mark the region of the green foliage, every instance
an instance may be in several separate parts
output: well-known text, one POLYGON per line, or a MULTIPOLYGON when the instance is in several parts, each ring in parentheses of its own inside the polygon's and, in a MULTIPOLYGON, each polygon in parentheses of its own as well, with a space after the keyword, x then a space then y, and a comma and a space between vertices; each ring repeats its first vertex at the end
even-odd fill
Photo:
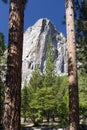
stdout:
POLYGON ((34 92, 31 100, 29 104, 30 108, 30 117, 34 123, 35 124, 39 124, 37 122, 41 120, 42 120, 43 115, 42 117, 43 106, 43 102, 44 94, 46 94, 41 92, 41 94, 39 88, 35 93, 34 92), (40 97, 43 96, 43 98, 40 97))
POLYGON ((54 112, 55 109, 57 105, 57 101, 56 96, 53 95, 52 91, 52 87, 47 87, 49 88, 44 87, 38 90, 37 91, 34 95, 30 103, 30 106, 32 114, 31 115, 35 118, 37 119, 38 117, 39 120, 43 118, 47 118, 49 120, 48 118, 51 118, 53 116, 54 112))
MULTIPOLYGON (((29 85, 27 91, 28 89, 28 97, 24 96, 22 91, 22 101, 24 97, 24 99, 29 101, 27 104, 25 101, 24 105, 26 103, 25 107, 29 109, 27 110, 26 110, 28 114, 29 118, 31 118, 31 119, 35 125, 39 125, 42 121, 42 119, 47 119, 48 123, 50 118, 51 119, 55 120, 56 116, 59 120, 59 122, 61 126, 67 125, 68 123, 68 91, 67 93, 68 88, 67 81, 67 77, 63 76, 65 77, 56 76, 55 71, 54 73, 55 65, 55 54, 54 48, 52 44, 52 40, 50 36, 49 41, 47 47, 46 59, 46 63, 45 74, 41 75, 39 71, 39 67, 37 66, 36 65, 34 72, 33 70, 32 76, 30 80, 29 85)), ((26 93, 25 95, 27 95, 26 93)), ((23 109, 22 110, 23 112, 23 109)))
MULTIPOLYGON (((67 78, 65 77, 57 77, 56 75, 56 83, 55 81, 52 87, 47 87, 43 86, 40 88, 35 89, 35 92, 33 89, 32 93, 33 92, 30 96, 31 87, 28 88, 28 94, 29 94, 27 98, 27 101, 29 98, 29 101, 27 105, 28 105, 28 115, 30 119, 31 117, 31 119, 35 125, 40 125, 40 124, 45 117, 49 123, 49 119, 52 118, 54 121, 55 117, 58 117, 59 119, 59 124, 62 126, 66 125, 67 127, 68 121, 68 107, 67 103, 68 99, 67 86, 67 78)), ((26 104, 25 106, 27 107, 26 104)))
MULTIPOLYGON (((78 62, 79 62, 81 63, 79 67, 79 72, 82 73, 87 73, 87 59, 86 61, 87 57, 87 50, 86 52, 87 48, 87 0, 83 0, 79 1, 80 0, 75 0, 73 1, 74 3, 74 7, 75 21, 75 28, 76 32, 75 30, 76 35, 77 47, 77 58, 78 62)), ((64 16, 64 20, 63 23, 65 26, 65 17, 67 16, 64 16)))
POLYGON ((4 97, 4 84, 1 80, 0 85, 0 125, 2 122, 3 109, 4 97))
POLYGON ((66 127, 67 127, 69 122, 68 115, 68 110, 66 105, 63 101, 58 105, 57 109, 58 113, 57 111, 59 120, 59 125, 61 128, 61 126, 65 128, 66 127))
POLYGON ((46 64, 45 73, 44 78, 45 76, 44 81, 44 83, 43 83, 45 87, 51 87, 53 85, 54 79, 54 75, 55 61, 55 56, 54 52, 55 54, 53 44, 52 43, 52 39, 50 35, 47 46, 46 59, 46 64))
POLYGON ((78 82, 79 80, 79 100, 80 102, 79 101, 80 107, 80 119, 82 119, 83 123, 84 123, 87 117, 87 75, 80 75, 79 78, 78 82))
POLYGON ((5 66, 4 65, 6 60, 6 56, 4 56, 4 52, 6 49, 6 47, 4 41, 4 36, 1 32, 0 35, 0 122, 1 124, 3 110, 4 94, 4 86, 3 73, 5 73, 5 66))
POLYGON ((33 70, 32 76, 30 80, 29 85, 32 90, 32 94, 34 90, 35 91, 38 89, 36 88, 41 88, 42 86, 43 77, 40 73, 39 71, 39 67, 37 66, 36 65, 34 72, 33 70))
MULTIPOLYGON (((48 47, 52 44, 49 45, 48 43, 47 58, 46 69, 45 74, 41 75, 39 71, 39 67, 37 66, 36 66, 34 71, 30 80, 30 82, 27 88, 27 93, 25 90, 24 92, 26 96, 23 95, 23 91, 22 94, 22 99, 24 103, 26 111, 23 116, 27 113, 27 117, 31 118, 34 124, 39 126, 43 119, 47 119, 48 123, 50 118, 51 119, 55 120, 55 118, 58 118, 58 123, 60 127, 67 127, 68 125, 68 111, 69 107, 68 90, 68 80, 67 76, 56 76, 54 72, 54 64, 55 60, 54 60, 51 62, 52 59, 50 58, 55 57, 53 51, 51 57, 50 56, 50 54, 52 50, 52 46, 50 47, 48 47), (51 65, 52 63, 52 67, 51 65), (27 100, 27 103, 26 101, 27 100)), ((87 94, 87 76, 86 74, 84 75, 79 75, 78 78, 79 76, 78 82, 79 80, 79 95, 80 113, 80 119, 82 119, 83 123, 86 119, 87 115, 87 94)), ((23 112, 23 109, 22 110, 23 112)))
POLYGON ((77 2, 77 4, 75 3, 76 6, 74 7, 79 7, 75 9, 75 14, 76 14, 75 18, 76 22, 75 21, 76 25, 76 33, 77 47, 77 51, 78 49, 77 54, 78 61, 82 63, 80 66, 80 69, 82 73, 85 72, 83 73, 87 73, 87 59, 86 61, 87 57, 87 50, 86 52, 87 48, 87 1, 85 0, 78 2, 78 0, 76 0, 77 2))
POLYGON ((23 103, 21 111, 23 113, 22 116, 23 117, 27 116, 28 115, 32 120, 34 123, 35 124, 36 124, 35 120, 37 116, 38 118, 40 114, 40 111, 36 112, 36 111, 37 110, 33 109, 33 105, 31 104, 34 104, 34 108, 36 106, 37 108, 36 104, 37 105, 39 104, 35 101, 38 101, 36 97, 37 96, 36 93, 40 88, 42 88, 43 77, 40 73, 39 71, 39 67, 37 66, 36 65, 34 72, 33 70, 32 76, 30 80, 29 84, 26 88, 26 84, 25 86, 22 90, 22 105, 23 103), (26 110, 27 115, 24 113, 24 110, 26 110), (26 101, 27 100, 26 106, 25 103, 26 101), (25 106, 24 108, 24 104, 25 106))
POLYGON ((1 57, 6 49, 6 47, 4 41, 4 37, 3 33, 0 33, 0 57, 1 57))
POLYGON ((23 115, 25 119, 24 119, 26 122, 26 118, 28 117, 29 111, 28 113, 29 109, 29 104, 28 106, 29 102, 29 97, 28 99, 29 95, 29 91, 28 93, 29 89, 25 83, 25 85, 22 90, 21 95, 22 95, 21 98, 22 99, 21 106, 21 115, 23 118, 23 115))
POLYGON ((61 77, 56 77, 60 80, 60 84, 58 88, 58 92, 57 95, 58 99, 57 112, 58 115, 57 115, 59 119, 59 125, 61 128, 61 126, 65 128, 66 127, 67 127, 69 122, 68 115, 69 104, 68 93, 68 80, 67 82, 68 78, 65 76, 61 77))

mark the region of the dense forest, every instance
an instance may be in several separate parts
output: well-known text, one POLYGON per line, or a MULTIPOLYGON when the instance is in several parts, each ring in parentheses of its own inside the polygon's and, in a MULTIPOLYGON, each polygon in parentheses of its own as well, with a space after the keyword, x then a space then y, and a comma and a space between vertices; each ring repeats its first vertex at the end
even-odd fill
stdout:
MULTIPOLYGON (((21 130, 20 120, 22 119, 25 124, 29 119, 36 126, 41 126, 46 120, 45 125, 49 125, 50 121, 52 126, 54 121, 57 124, 54 126, 56 129, 61 128, 67 128, 70 130, 85 130, 87 123, 87 94, 86 96, 87 90, 87 35, 87 0, 65 0, 66 10, 66 25, 67 39, 68 61, 68 75, 64 76, 60 76, 56 74, 55 69, 55 57, 51 35, 47 41, 48 43, 46 49, 47 49, 46 56, 46 64, 45 71, 42 75, 40 72, 40 69, 38 65, 35 68, 30 79, 29 84, 25 83, 23 87, 21 87, 21 76, 22 60, 23 38, 24 14, 25 5, 27 4, 27 0, 10 0, 9 23, 9 36, 8 53, 7 50, 6 45, 4 41, 4 34, 0 32, 0 130, 3 124, 4 130, 21 130), (7 56, 5 55, 7 51, 7 56)), ((8 2, 7 0, 3 0, 4 4, 8 2)))

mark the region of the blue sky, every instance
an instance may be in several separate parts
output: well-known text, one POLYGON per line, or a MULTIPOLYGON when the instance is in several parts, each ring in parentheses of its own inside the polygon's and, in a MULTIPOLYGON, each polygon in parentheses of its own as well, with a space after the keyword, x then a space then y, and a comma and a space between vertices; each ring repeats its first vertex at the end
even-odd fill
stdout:
MULTIPOLYGON (((30 26, 32 26, 38 19, 43 18, 47 18, 52 21, 52 23, 56 26, 57 30, 61 32, 65 35, 66 34, 66 30, 64 25, 62 25, 63 17, 64 19, 65 9, 65 0, 28 0, 28 2, 26 6, 25 12, 24 25, 24 31, 30 26)), ((8 43, 8 27, 9 11, 9 4, 7 4, 7 5, 2 2, 1 1, 1 0, 0 1, 0 19, 1 17, 0 22, 0 32, 3 32, 5 36, 5 42, 8 43)))

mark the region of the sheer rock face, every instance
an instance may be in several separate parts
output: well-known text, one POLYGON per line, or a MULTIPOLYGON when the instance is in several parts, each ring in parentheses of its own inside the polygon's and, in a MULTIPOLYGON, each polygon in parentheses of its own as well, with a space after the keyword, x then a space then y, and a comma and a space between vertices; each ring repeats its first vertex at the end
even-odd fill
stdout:
POLYGON ((23 51, 23 56, 22 73, 22 85, 25 82, 29 82, 29 80, 31 76, 36 64, 38 64, 40 68, 42 74, 44 71, 44 69, 46 61, 46 47, 48 43, 49 36, 51 35, 52 37, 52 42, 54 46, 55 52, 55 58, 56 62, 55 66, 56 73, 60 75, 66 75, 67 73, 67 55, 66 40, 62 33, 58 32, 55 27, 51 22, 50 20, 42 18, 43 19, 40 19, 32 26, 28 28, 24 34, 23 51))

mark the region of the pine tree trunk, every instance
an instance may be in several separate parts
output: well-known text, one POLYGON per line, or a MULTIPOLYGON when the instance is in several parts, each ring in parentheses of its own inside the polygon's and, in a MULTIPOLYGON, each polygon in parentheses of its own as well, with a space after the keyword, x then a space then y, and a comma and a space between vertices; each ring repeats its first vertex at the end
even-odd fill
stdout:
POLYGON ((22 59, 22 53, 23 39, 23 35, 24 13, 24 5, 23 1, 25 0, 11 0, 10 2, 9 19, 9 42, 8 49, 7 66, 6 82, 5 97, 4 112, 3 123, 5 130, 20 130, 20 115, 21 97, 21 77, 22 59))
POLYGON ((66 22, 67 34, 67 38, 68 54, 68 72, 69 88, 69 114, 70 130, 79 130, 79 105, 78 90, 78 86, 77 71, 76 55, 76 42, 75 35, 74 20, 74 13, 73 0, 66 0, 66 22))

